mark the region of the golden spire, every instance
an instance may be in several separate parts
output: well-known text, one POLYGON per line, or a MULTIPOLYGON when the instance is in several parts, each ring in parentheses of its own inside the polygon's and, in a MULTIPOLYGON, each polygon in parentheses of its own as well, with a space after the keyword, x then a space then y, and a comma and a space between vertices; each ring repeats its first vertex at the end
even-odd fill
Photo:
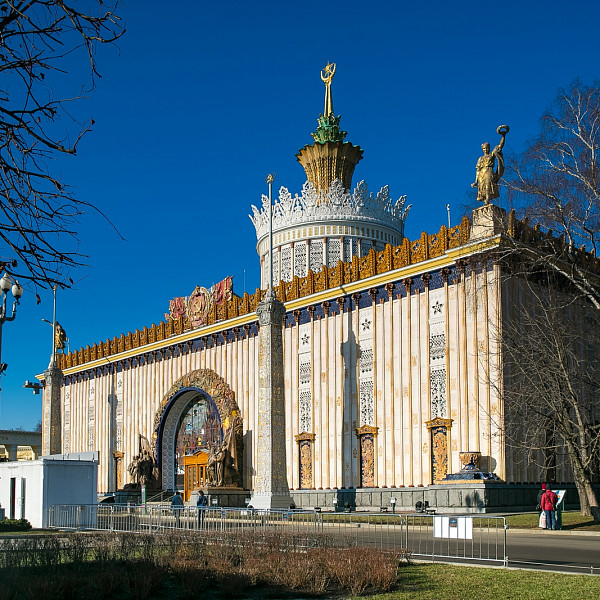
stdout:
POLYGON ((340 116, 335 116, 333 106, 331 90, 331 82, 336 70, 336 64, 328 62, 326 66, 320 73, 321 78, 325 85, 325 102, 324 113, 318 117, 318 129, 311 134, 315 141, 313 145, 304 146, 296 155, 297 159, 301 164, 306 172, 307 178, 313 185, 317 192, 325 194, 329 191, 331 185, 336 179, 340 181, 345 190, 349 190, 355 166, 362 158, 363 150, 359 147, 343 141, 347 133, 339 128, 340 116))
POLYGON ((325 103, 323 116, 327 117, 334 114, 332 99, 331 88, 331 82, 335 73, 336 65, 335 63, 329 63, 329 60, 324 70, 321 70, 321 78, 325 85, 325 103))

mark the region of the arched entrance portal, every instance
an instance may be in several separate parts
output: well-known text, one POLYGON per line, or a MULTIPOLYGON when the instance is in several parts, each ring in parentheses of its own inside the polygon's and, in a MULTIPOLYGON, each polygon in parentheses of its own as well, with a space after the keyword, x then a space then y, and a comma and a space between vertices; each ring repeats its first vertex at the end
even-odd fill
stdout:
POLYGON ((183 475, 184 457, 204 450, 212 456, 224 457, 219 465, 221 472, 227 468, 227 477, 221 477, 214 485, 241 485, 241 476, 243 459, 242 444, 242 422, 239 409, 233 392, 222 379, 213 370, 201 369, 187 374, 174 383, 161 402, 154 421, 154 440, 156 444, 156 458, 161 470, 162 490, 177 489, 177 472, 183 475))

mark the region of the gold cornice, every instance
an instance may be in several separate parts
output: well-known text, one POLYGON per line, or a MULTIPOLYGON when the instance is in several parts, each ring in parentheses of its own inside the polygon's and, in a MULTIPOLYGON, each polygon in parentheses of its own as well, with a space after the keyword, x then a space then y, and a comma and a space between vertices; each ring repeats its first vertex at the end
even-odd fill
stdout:
MULTIPOLYGON (((69 375, 78 372, 100 367, 154 351, 158 351, 168 347, 190 341, 228 329, 238 326, 256 321, 256 315, 254 312, 230 320, 213 324, 202 328, 196 329, 162 340, 141 346, 119 353, 98 359, 73 367, 62 369, 63 375, 69 375)), ((35 376, 38 380, 44 380, 43 374, 35 376)))
POLYGON ((285 303, 286 311, 293 310, 308 304, 316 304, 326 300, 331 300, 340 295, 347 295, 386 283, 390 280, 402 279, 454 265, 457 260, 462 258, 498 247, 500 235, 483 242, 447 251, 445 255, 432 259, 390 271, 351 283, 328 289, 324 291, 290 301, 285 303))
POLYGON ((313 433, 301 432, 303 433, 298 434, 294 436, 296 441, 296 442, 305 441, 307 440, 313 442, 315 439, 316 435, 313 433))

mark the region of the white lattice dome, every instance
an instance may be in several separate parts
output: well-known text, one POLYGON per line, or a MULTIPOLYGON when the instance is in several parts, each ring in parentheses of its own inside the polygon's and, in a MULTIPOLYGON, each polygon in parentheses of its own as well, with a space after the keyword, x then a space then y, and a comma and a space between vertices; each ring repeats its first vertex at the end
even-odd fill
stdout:
MULTIPOLYGON (((331 268, 337 265, 339 260, 350 261, 353 256, 365 256, 371 249, 380 250, 388 243, 392 245, 400 245, 404 232, 404 223, 410 206, 406 205, 406 195, 393 202, 390 198, 388 186, 383 187, 375 196, 369 192, 365 182, 361 181, 352 193, 345 190, 339 180, 334 180, 327 193, 317 193, 313 184, 308 181, 304 184, 301 194, 292 196, 286 187, 281 187, 273 206, 273 278, 275 286, 281 281, 291 281, 293 276, 304 277, 311 270, 317 273, 325 265, 331 268)), ((268 197, 263 194, 261 210, 253 205, 251 218, 257 233, 257 249, 261 263, 261 288, 268 287, 269 268, 269 250, 268 197)))

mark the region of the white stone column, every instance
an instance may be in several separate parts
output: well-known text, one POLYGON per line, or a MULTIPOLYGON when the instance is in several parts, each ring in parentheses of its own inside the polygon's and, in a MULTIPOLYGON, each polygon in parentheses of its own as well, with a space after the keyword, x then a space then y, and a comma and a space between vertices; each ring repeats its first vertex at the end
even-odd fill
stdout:
POLYGON ((259 388, 258 411, 257 453, 255 488, 250 504, 257 509, 276 509, 289 508, 293 501, 290 496, 286 473, 285 414, 282 331, 282 320, 286 310, 283 303, 277 300, 270 289, 266 298, 258 304, 257 315, 260 327, 259 336, 259 388))
POLYGON ((45 384, 43 392, 43 403, 44 407, 43 411, 44 419, 42 433, 42 449, 43 455, 61 454, 61 431, 62 433, 61 419, 60 392, 63 379, 63 373, 56 365, 53 360, 44 374, 45 380, 45 384))
POLYGON ((13 461, 17 461, 17 453, 18 445, 16 444, 4 444, 6 451, 8 455, 8 460, 12 462, 13 461))

